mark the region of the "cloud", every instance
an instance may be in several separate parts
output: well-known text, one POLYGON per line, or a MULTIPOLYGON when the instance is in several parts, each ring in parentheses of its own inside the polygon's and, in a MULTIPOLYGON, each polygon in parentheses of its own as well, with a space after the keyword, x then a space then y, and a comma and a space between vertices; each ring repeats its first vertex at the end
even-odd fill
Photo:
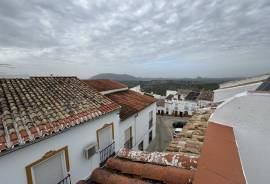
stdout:
POLYGON ((165 0, 148 1, 144 0, 128 1, 113 0, 109 1, 99 0, 95 1, 79 0, 70 1, 50 0, 35 1, 31 0, 1 0, 0 5, 0 63, 9 63, 17 67, 12 69, 5 69, 5 72, 27 73, 32 75, 54 73, 67 75, 71 74, 83 77, 87 77, 100 72, 106 72, 129 73, 142 76, 161 75, 171 77, 195 76, 202 75, 207 76, 217 74, 221 76, 231 75, 231 73, 215 66, 216 64, 225 68, 236 67, 236 70, 242 71, 241 66, 248 69, 242 75, 249 75, 258 72, 264 72, 270 69, 270 65, 266 62, 270 55, 261 51, 269 51, 270 43, 270 4, 268 0, 260 0, 256 1, 246 0, 235 1, 231 0, 224 1, 220 0, 197 0, 193 1, 181 0, 163 1, 165 0), (170 72, 171 68, 164 67, 166 62, 179 71, 185 70, 180 66, 184 66, 187 72, 177 73, 170 72), (260 66, 254 71, 247 66, 254 67, 254 59, 260 66), (193 68, 201 65, 201 70, 193 68), (25 69, 19 66, 28 66, 25 69), (154 66, 152 71, 150 65, 154 66), (42 70, 37 67, 42 66, 42 70))

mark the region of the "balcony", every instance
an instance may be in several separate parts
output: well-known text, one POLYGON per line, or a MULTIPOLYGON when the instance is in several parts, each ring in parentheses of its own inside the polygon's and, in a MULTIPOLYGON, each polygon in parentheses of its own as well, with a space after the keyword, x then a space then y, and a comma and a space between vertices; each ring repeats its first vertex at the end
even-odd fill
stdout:
POLYGON ((124 148, 131 149, 132 149, 133 145, 133 137, 130 137, 124 144, 124 148))
POLYGON ((66 177, 56 184, 71 184, 71 178, 69 173, 66 177))
POLYGON ((108 159, 109 158, 115 155, 115 142, 112 143, 103 149, 99 151, 100 157, 100 167, 102 167, 108 159))

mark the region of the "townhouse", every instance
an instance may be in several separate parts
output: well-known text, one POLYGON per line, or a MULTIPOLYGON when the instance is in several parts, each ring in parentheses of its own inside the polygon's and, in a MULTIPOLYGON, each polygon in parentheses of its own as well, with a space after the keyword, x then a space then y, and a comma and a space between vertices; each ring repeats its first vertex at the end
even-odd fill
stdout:
POLYGON ((80 80, 75 77, 32 77, 27 79, 0 79, 0 173, 1 183, 10 184, 18 183, 27 184, 56 184, 75 183, 82 178, 87 178, 94 169, 103 165, 107 159, 117 153, 119 149, 124 147, 145 150, 155 136, 155 101, 152 97, 145 96, 133 91, 129 91, 126 85, 112 82, 99 83, 98 87, 90 87, 88 83, 80 80))
POLYGON ((93 88, 97 90, 113 101, 121 106, 120 115, 120 131, 119 133, 120 137, 119 144, 123 147, 136 150, 146 150, 149 145, 156 136, 156 100, 148 95, 142 95, 142 94, 132 90, 128 90, 127 86, 121 83, 115 81, 109 80, 85 80, 84 82, 93 88))

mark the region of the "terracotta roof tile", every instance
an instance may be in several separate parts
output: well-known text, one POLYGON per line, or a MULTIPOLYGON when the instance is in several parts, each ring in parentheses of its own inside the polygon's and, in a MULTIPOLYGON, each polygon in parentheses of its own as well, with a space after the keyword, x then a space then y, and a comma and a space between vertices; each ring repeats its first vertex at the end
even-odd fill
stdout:
POLYGON ((197 98, 199 100, 203 100, 212 101, 213 99, 213 95, 214 95, 213 91, 207 90, 202 90, 197 98))
POLYGON ((149 184, 149 182, 143 181, 139 179, 117 174, 104 169, 98 168, 99 169, 95 169, 92 174, 89 181, 86 183, 90 183, 107 184, 149 184))
POLYGON ((120 106, 112 101, 108 98, 91 89, 84 83, 74 77, 33 77, 29 79, 0 79, 0 152, 8 149, 11 150, 18 145, 22 145, 35 140, 37 138, 42 138, 60 131, 84 122, 90 119, 120 108, 120 106))
POLYGON ((118 157, 131 160, 133 161, 140 162, 155 164, 167 166, 179 167, 180 168, 191 170, 196 170, 198 161, 198 158, 190 156, 184 156, 180 154, 176 153, 160 152, 154 152, 138 151, 134 151, 123 148, 124 149, 119 150, 118 155, 118 157))
POLYGON ((246 183, 245 178, 243 174, 242 168, 238 152, 232 127, 230 127, 214 123, 209 123, 205 138, 205 142, 202 151, 200 159, 198 165, 198 170, 195 175, 194 184, 207 184, 211 183, 216 184, 214 183, 221 184, 242 184, 246 183))
POLYGON ((150 105, 155 102, 156 102, 156 99, 146 95, 141 95, 141 94, 134 91, 128 90, 127 91, 123 91, 110 94, 106 95, 108 97, 112 100, 118 104, 122 107, 120 113, 120 119, 123 120, 140 111, 146 107, 150 105))
POLYGON ((210 116, 212 112, 211 108, 207 110, 201 112, 201 113, 197 112, 190 118, 185 126, 184 126, 182 131, 175 136, 169 145, 166 150, 172 152, 177 152, 183 154, 181 155, 199 156, 201 152, 203 145, 205 134, 207 129, 209 116, 210 116))
POLYGON ((84 82, 93 88, 99 91, 100 92, 112 90, 118 89, 127 88, 128 86, 119 82, 107 79, 102 79, 98 80, 83 80, 84 82))
POLYGON ((185 98, 185 100, 191 100, 192 101, 197 100, 197 96, 198 97, 200 93, 195 91, 193 91, 189 93, 185 98))
POLYGON ((193 179, 194 171, 174 167, 157 165, 145 163, 137 162, 112 158, 107 161, 106 166, 107 167, 114 170, 118 171, 124 174, 133 175, 137 176, 138 177, 147 179, 155 181, 159 181, 167 183, 176 184, 183 184, 190 183, 193 179))

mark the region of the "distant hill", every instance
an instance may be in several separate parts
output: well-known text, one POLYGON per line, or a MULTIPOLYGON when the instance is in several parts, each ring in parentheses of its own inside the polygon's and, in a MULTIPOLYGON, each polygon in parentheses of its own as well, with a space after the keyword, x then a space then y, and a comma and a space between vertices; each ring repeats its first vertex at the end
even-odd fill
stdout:
POLYGON ((131 75, 125 74, 103 73, 104 74, 99 74, 92 77, 89 79, 109 79, 119 81, 129 86, 129 87, 133 87, 137 85, 140 85, 143 91, 148 92, 153 92, 157 94, 164 95, 165 95, 167 89, 174 90, 181 89, 179 88, 186 89, 190 89, 198 91, 202 89, 213 90, 217 89, 218 88, 220 83, 226 82, 228 81, 240 79, 241 78, 207 78, 203 77, 191 78, 151 78, 135 77, 131 75))
POLYGON ((106 73, 102 73, 104 74, 99 74, 92 77, 89 79, 109 79, 119 81, 138 81, 139 79, 133 76, 126 74, 122 74, 106 73))

